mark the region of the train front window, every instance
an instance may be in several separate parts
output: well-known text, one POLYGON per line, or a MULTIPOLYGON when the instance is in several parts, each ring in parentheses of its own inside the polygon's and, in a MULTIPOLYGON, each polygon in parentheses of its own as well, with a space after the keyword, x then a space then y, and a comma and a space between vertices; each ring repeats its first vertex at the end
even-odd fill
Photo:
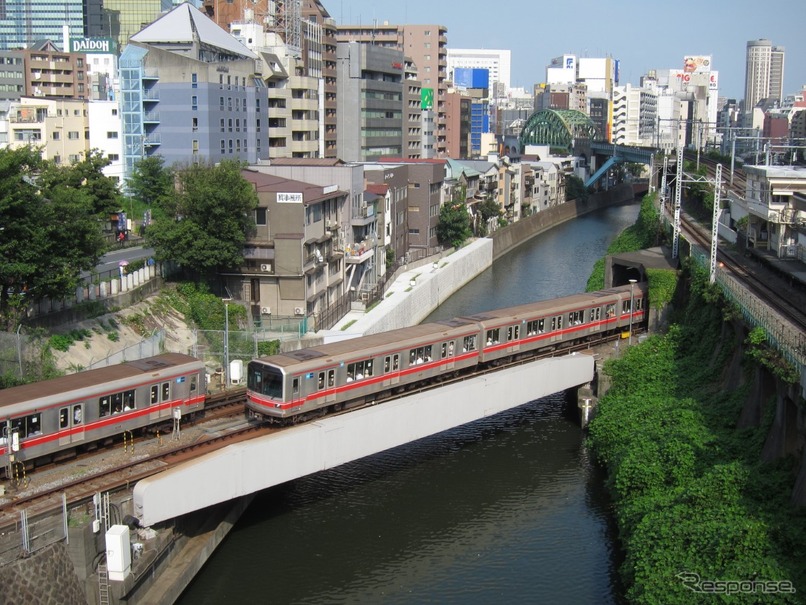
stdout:
POLYGON ((250 363, 248 367, 247 384, 249 389, 260 394, 279 399, 283 398, 283 377, 279 369, 260 363, 250 363))

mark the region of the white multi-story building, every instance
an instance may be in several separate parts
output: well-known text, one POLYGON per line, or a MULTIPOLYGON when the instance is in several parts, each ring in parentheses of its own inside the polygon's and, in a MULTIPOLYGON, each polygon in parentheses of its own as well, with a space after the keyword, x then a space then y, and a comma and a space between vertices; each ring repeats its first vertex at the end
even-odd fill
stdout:
POLYGON ((108 101, 89 101, 88 106, 88 115, 91 126, 89 133, 89 149, 98 149, 103 156, 109 160, 110 164, 103 169, 103 174, 117 181, 119 186, 123 186, 122 132, 121 119, 117 100, 108 101))
POLYGON ((654 142, 657 117, 657 92, 649 88, 634 87, 628 84, 622 87, 615 87, 613 91, 613 131, 612 142, 619 145, 640 146, 653 146, 654 142))
POLYGON ((457 49, 447 48, 447 67, 449 80, 453 78, 455 68, 484 69, 488 70, 491 89, 491 96, 496 98, 506 96, 511 86, 511 51, 498 49, 457 49))

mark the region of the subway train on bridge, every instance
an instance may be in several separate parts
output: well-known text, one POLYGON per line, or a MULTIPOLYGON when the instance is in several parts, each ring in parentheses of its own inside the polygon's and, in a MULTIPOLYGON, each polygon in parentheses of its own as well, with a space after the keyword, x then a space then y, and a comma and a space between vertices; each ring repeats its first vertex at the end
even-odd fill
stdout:
POLYGON ((636 283, 591 293, 580 294, 419 325, 274 355, 250 361, 247 370, 247 406, 253 416, 279 423, 297 422, 349 407, 371 403, 392 393, 398 393, 473 371, 569 347, 575 343, 597 340, 643 324, 647 316, 647 283, 636 283))

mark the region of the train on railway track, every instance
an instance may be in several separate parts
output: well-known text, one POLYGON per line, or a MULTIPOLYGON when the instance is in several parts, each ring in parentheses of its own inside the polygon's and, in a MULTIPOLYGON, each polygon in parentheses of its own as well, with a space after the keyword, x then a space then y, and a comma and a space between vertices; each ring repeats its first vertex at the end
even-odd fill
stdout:
MULTIPOLYGON (((252 360, 247 369, 247 409, 250 416, 276 423, 295 423, 323 414, 373 402, 391 394, 430 385, 452 377, 620 333, 642 324, 646 320, 647 290, 645 282, 610 289, 475 314, 307 348, 252 360)), ((0 390, 0 476, 7 476, 16 469, 30 469, 39 464, 59 460, 128 434, 155 428, 205 410, 208 399, 205 362, 179 353, 166 354, 0 390)))
POLYGON ((170 422, 172 418, 196 413, 204 408, 206 397, 206 373, 204 363, 191 356, 175 353, 166 353, 157 356, 77 373, 39 382, 0 390, 0 474, 6 475, 18 464, 30 469, 34 464, 72 455, 79 449, 91 447, 102 441, 148 427, 170 422))
POLYGON ((252 415, 276 423, 298 422, 330 412, 374 402, 387 396, 481 369, 523 359, 623 332, 643 323, 647 316, 647 284, 642 282, 594 292, 485 312, 321 345, 252 360, 247 367, 247 407, 252 415))

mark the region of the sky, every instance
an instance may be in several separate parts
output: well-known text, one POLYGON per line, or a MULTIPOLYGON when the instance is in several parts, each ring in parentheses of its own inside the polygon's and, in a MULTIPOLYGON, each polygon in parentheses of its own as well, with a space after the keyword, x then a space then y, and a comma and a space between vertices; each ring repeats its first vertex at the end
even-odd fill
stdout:
POLYGON ((370 24, 374 22, 394 24, 435 24, 447 26, 448 48, 511 49, 511 86, 531 89, 533 84, 545 81, 545 69, 552 58, 566 53, 582 57, 610 57, 620 60, 620 84, 639 85, 641 76, 651 69, 681 69, 686 55, 711 55, 713 69, 719 72, 719 95, 740 100, 744 97, 746 41, 765 38, 785 48, 784 95, 799 92, 806 83, 806 0, 779 0, 767 3, 756 0, 703 0, 699 2, 661 2, 657 0, 564 1, 559 0, 387 0, 320 0, 337 24, 370 24))

